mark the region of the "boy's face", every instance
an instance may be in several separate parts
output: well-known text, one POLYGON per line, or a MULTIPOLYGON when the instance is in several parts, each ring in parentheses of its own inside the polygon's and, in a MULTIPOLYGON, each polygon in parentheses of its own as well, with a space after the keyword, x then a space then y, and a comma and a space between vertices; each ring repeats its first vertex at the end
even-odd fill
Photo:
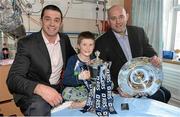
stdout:
POLYGON ((78 44, 79 53, 84 56, 87 57, 89 57, 92 53, 94 49, 95 43, 95 41, 91 39, 85 38, 81 40, 80 44, 78 44))

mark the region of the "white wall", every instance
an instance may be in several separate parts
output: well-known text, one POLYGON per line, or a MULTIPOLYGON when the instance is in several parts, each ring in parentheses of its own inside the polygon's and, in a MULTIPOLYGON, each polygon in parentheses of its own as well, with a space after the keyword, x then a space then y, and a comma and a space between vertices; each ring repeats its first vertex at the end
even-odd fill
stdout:
MULTIPOLYGON (((66 11, 67 13, 64 19, 64 21, 63 32, 80 32, 86 30, 93 31, 91 32, 98 33, 98 31, 96 25, 96 9, 97 5, 96 3, 88 2, 76 3, 75 5, 74 2, 72 2, 76 0, 43 0, 45 1, 44 6, 48 4, 54 4, 60 7, 64 15, 66 11)), ((40 17, 40 12, 38 13, 33 13, 33 14, 29 16, 33 18, 28 18, 28 17, 25 13, 23 16, 24 24, 27 32, 34 32, 39 30, 41 26, 40 25, 39 21, 40 17)), ((98 15, 98 19, 99 21, 104 19, 104 15, 103 8, 104 8, 103 4, 101 4, 97 7, 99 7, 98 15)), ((108 0, 107 7, 111 6, 111 4, 117 4, 124 5, 124 0, 108 0)), ((39 11, 41 8, 40 4, 37 4, 33 6, 34 11, 39 11)), ((91 0, 88 0, 89 1, 91 0)))
MULTIPOLYGON (((86 2, 78 3, 74 2, 77 0, 43 0, 45 1, 44 6, 48 4, 54 4, 60 7, 60 8, 65 16, 63 22, 63 26, 62 31, 68 33, 77 33, 72 35, 70 35, 71 42, 74 48, 76 46, 77 34, 83 31, 88 31, 86 30, 99 34, 98 29, 96 25, 96 13, 98 13, 97 23, 98 23, 100 29, 101 31, 102 26, 101 22, 104 18, 104 14, 103 9, 104 7, 102 3, 98 6, 99 8, 98 12, 96 12, 96 10, 97 4, 92 2, 86 2), (66 16, 65 14, 66 12, 66 16)), ((37 13, 33 13, 29 18, 24 12, 23 16, 24 24, 26 31, 27 32, 34 32, 39 31, 41 27, 40 22, 40 14, 41 12, 37 13)), ((124 5, 124 0, 107 0, 106 9, 108 9, 111 5, 118 4, 122 6, 124 5)), ((42 8, 40 4, 35 4, 33 7, 34 11, 38 11, 42 8)), ((90 0, 86 0, 88 1, 92 1, 90 0)))

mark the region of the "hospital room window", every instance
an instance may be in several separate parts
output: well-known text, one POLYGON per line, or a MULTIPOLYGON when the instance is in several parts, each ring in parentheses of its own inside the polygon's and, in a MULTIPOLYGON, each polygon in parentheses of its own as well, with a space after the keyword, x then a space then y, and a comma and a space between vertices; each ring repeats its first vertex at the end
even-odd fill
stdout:
POLYGON ((165 48, 168 49, 172 50, 173 51, 178 49, 179 51, 180 49, 180 0, 173 0, 173 5, 172 3, 171 5, 172 2, 166 2, 170 4, 166 4, 166 5, 170 6, 169 8, 171 9, 166 10, 165 13, 169 14, 167 18, 171 19, 173 20, 169 20, 171 23, 168 22, 168 27, 166 28, 171 30, 168 30, 168 34, 169 32, 171 36, 170 35, 166 41, 166 43, 165 48))
POLYGON ((173 48, 174 50, 179 49, 180 49, 180 0, 174 0, 174 8, 173 6, 174 10, 174 20, 172 21, 175 21, 175 25, 173 26, 175 30, 173 36, 174 34, 173 38, 174 36, 174 41, 173 48))
MULTIPOLYGON (((175 37, 174 50, 179 49, 180 49, 180 11, 177 11, 177 17, 176 22, 177 20, 176 25, 175 37)), ((180 0, 177 2, 180 3, 180 0)))
POLYGON ((164 0, 163 3, 163 18, 164 16, 163 21, 163 49, 165 50, 169 50, 174 51, 178 49, 180 49, 180 0, 164 0))

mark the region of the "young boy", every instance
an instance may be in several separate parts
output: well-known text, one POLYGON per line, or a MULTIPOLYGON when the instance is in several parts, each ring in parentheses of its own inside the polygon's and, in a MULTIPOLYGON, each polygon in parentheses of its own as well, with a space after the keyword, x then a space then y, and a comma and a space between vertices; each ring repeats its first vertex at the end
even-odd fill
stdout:
POLYGON ((64 76, 63 83, 66 87, 63 92, 62 94, 64 99, 69 101, 73 101, 72 105, 71 103, 71 108, 80 108, 85 106, 88 94, 88 90, 86 88, 84 84, 84 80, 90 80, 91 77, 88 64, 89 66, 91 59, 91 55, 93 52, 95 44, 95 39, 94 35, 90 32, 88 31, 84 31, 86 32, 81 32, 78 37, 77 43, 78 53, 77 55, 74 55, 69 58, 66 69, 64 73, 64 76))

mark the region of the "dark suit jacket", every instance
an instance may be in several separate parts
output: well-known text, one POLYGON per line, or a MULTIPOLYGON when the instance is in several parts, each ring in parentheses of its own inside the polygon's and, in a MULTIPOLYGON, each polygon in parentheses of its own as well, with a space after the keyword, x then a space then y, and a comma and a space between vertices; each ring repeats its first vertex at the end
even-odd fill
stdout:
MULTIPOLYGON (((109 29, 106 33, 99 37, 96 41, 95 51, 98 50, 100 51, 100 58, 106 61, 111 61, 112 63, 112 65, 110 69, 111 74, 111 78, 114 84, 114 88, 116 88, 118 87, 118 83, 117 78, 118 80, 118 75, 119 71, 123 65, 127 62, 127 60, 119 43, 111 29, 109 29)), ((150 44, 148 44, 148 39, 143 29, 138 27, 132 26, 127 26, 128 37, 133 58, 142 56, 151 57, 154 55, 156 55, 156 53, 150 44)))
MULTIPOLYGON (((46 46, 42 36, 41 31, 40 32, 34 33, 18 41, 18 44, 16 56, 9 72, 7 83, 9 90, 14 96, 15 102, 17 102, 21 97, 28 96, 28 97, 32 95, 35 88, 38 83, 42 83, 50 86, 49 80, 52 70, 51 71, 51 66, 50 57, 46 46)), ((67 59, 71 56, 75 54, 75 52, 73 48, 70 43, 68 36, 63 34, 59 33, 60 37, 60 41, 63 59, 64 64, 64 68, 66 65, 67 59)))

